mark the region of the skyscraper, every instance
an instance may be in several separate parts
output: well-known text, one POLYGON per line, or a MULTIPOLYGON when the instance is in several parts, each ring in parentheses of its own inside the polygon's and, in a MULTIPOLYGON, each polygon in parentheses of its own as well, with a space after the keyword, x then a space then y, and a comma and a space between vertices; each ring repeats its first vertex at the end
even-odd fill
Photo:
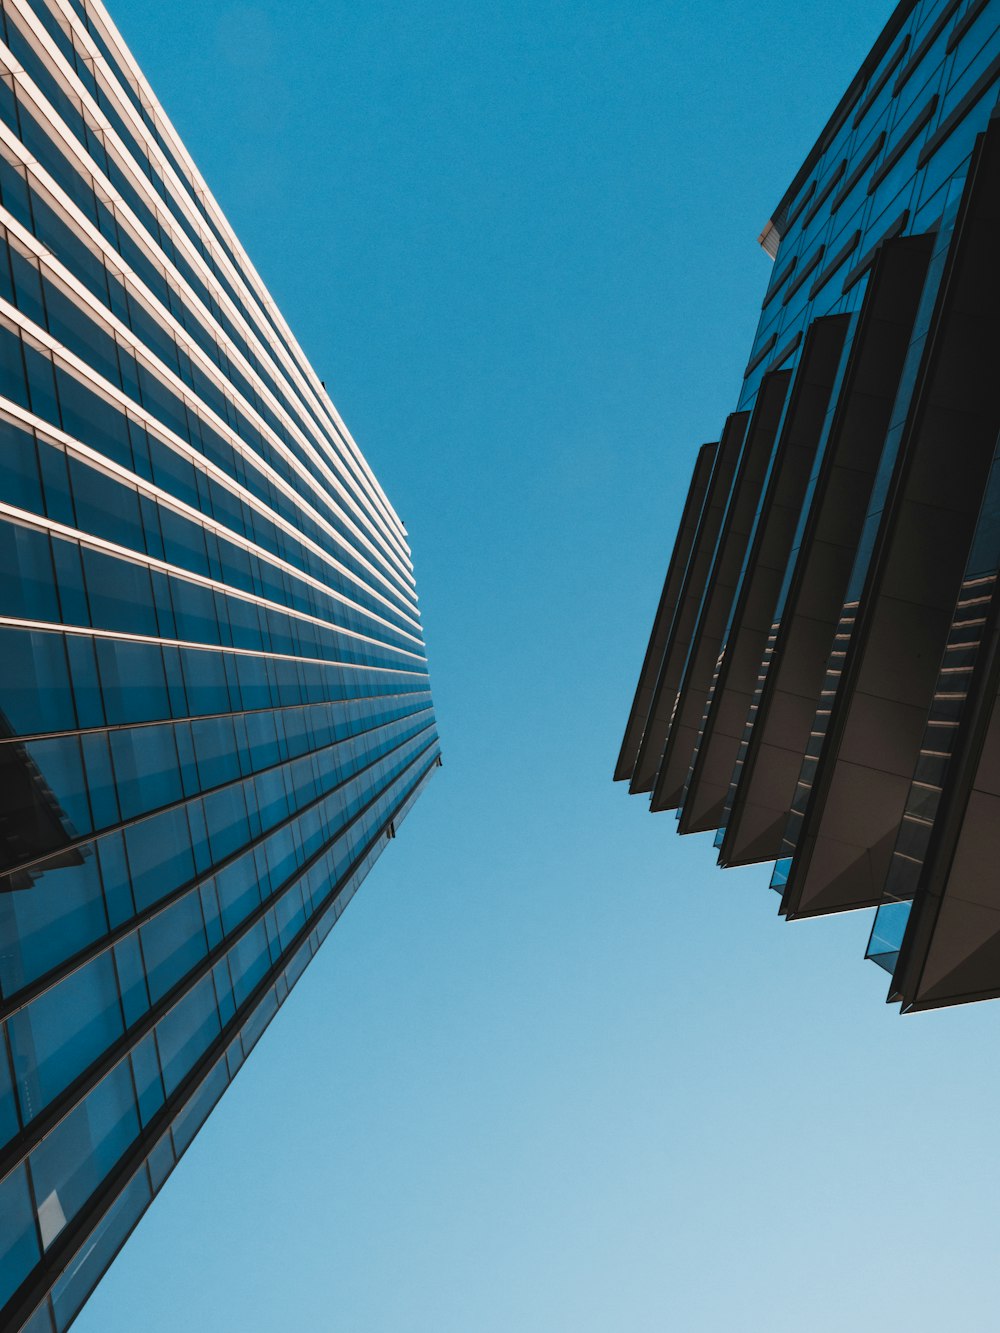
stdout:
POLYGON ((98 0, 4 0, 0 8, 0 1063, 0 1328, 45 1333, 67 1327, 422 790, 440 758, 406 532, 98 0))
POLYGON ((717 440, 700 449, 615 774, 659 810, 675 810, 680 833, 715 830, 721 865, 775 861, 772 882, 787 918, 877 907, 868 955, 893 975, 889 998, 911 1011, 1000 995, 1000 736, 997 572, 1000 567, 999 376, 1000 236, 999 0, 901 0, 759 238, 775 262, 739 399, 717 440))

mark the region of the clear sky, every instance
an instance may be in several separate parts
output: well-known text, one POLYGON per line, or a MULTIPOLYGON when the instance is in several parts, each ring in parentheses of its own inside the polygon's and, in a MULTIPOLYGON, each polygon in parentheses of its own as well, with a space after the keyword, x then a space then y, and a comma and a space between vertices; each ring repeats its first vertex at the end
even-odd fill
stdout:
POLYGON ((446 762, 81 1316, 78 1333, 885 1333, 995 1333, 1000 1225, 995 1176, 998 1005, 975 1006, 903 1019, 883 1004, 887 978, 864 960, 867 916, 784 925, 763 868, 718 872, 709 836, 678 839, 670 815, 652 816, 610 779, 696 448, 734 408, 769 266, 755 239, 892 6, 883 0, 504 0, 488 6, 463 0, 119 0, 112 13, 411 533, 446 762))

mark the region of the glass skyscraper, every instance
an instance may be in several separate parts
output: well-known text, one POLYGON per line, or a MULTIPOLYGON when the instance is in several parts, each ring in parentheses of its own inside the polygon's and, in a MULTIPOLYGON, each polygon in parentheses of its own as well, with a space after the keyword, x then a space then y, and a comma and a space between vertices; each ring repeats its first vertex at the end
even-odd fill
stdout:
POLYGON ((0 4, 0 1098, 0 1329, 65 1330, 440 763, 407 534, 108 17, 97 0, 3 0, 0 4))
POLYGON ((912 1011, 1000 995, 1000 593, 1000 376, 1000 119, 1000 0, 900 0, 759 238, 775 262, 738 401, 716 440, 700 449, 615 773, 657 811, 674 810, 681 834, 714 830, 721 865, 774 862, 772 881, 786 919, 877 907, 868 956, 893 975, 889 998, 912 1011))

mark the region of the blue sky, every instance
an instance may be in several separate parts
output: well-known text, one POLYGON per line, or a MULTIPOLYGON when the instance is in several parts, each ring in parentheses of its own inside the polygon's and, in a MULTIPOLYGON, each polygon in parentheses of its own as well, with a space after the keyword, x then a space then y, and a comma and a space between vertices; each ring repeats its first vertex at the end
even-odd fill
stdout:
POLYGON ((735 403, 769 267, 755 237, 892 7, 863 0, 715 0, 711 3, 515 0, 484 8, 455 0, 259 0, 257 4, 132 0, 113 7, 121 29, 412 534, 446 763, 79 1319, 79 1333, 285 1333, 837 1333, 883 1329, 995 1331, 999 1220, 991 1171, 1000 1080, 993 1055, 1000 1008, 987 1004, 905 1019, 884 1006, 885 976, 862 960, 869 924, 861 915, 785 926, 763 868, 718 872, 709 836, 684 839, 609 780, 697 444, 712 438, 735 403))

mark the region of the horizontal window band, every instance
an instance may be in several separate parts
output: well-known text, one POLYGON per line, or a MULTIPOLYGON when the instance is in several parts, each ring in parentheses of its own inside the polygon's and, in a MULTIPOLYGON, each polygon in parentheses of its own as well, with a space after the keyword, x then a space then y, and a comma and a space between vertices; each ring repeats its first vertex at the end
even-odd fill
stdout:
MULTIPOLYGON (((209 224, 208 243, 215 254, 214 261, 207 260, 184 229, 180 227, 181 249, 190 263, 212 276, 208 287, 219 285, 214 297, 236 311, 237 317, 261 349, 278 353, 279 359, 295 370, 303 382, 299 388, 309 391, 328 418, 321 395, 308 376, 316 377, 260 278, 234 234, 231 239, 244 258, 245 274, 226 255, 221 263, 231 269, 244 293, 239 299, 251 298, 252 319, 234 304, 218 272, 211 267, 218 262, 219 243, 212 234, 209 224), (275 321, 282 326, 284 332, 278 332, 275 321)), ((97 125, 106 147, 110 134, 115 158, 123 165, 131 184, 163 229, 165 221, 174 246, 179 223, 168 207, 166 220, 161 216, 163 202, 149 180, 141 163, 135 159, 91 93, 57 47, 53 45, 54 56, 43 61, 57 84, 70 92, 87 109, 89 120, 97 125)), ((389 518, 397 535, 402 535, 404 529, 377 480, 334 410, 325 430, 321 424, 319 430, 327 448, 336 443, 331 453, 346 467, 346 473, 359 488, 358 494, 363 495, 389 518)), ((149 161, 151 151, 158 164, 155 169, 174 202, 182 209, 204 246, 206 239, 198 214, 198 203, 182 189, 180 193, 172 189, 159 164, 165 160, 155 139, 131 106, 127 97, 121 98, 119 81, 108 71, 107 82, 111 90, 111 101, 118 103, 118 111, 125 110, 125 119, 134 118, 131 130, 137 145, 149 161)), ((60 135, 92 178, 97 174, 108 185, 100 193, 116 196, 117 192, 98 164, 69 132, 60 130, 60 135)), ((21 25, 30 28, 36 39, 30 43, 35 49, 52 41, 29 8, 13 0, 21 25)), ((160 243, 139 223, 140 228, 160 260, 174 267, 160 243)), ((63 122, 52 107, 43 118, 61 126, 63 122)), ((75 21, 74 30, 86 43, 91 40, 85 28, 75 21)), ((103 55, 95 47, 95 58, 102 71, 109 69, 103 55)), ((166 122, 158 102, 150 91, 148 100, 166 122)), ((214 206, 215 202, 202 181, 200 191, 214 206)), ((290 393, 289 400, 302 404, 302 398, 290 393)), ((215 206, 224 227, 229 229, 221 211, 215 206)))
MULTIPOLYGON (((417 661, 427 662, 424 655, 342 626, 280 602, 275 601, 172 564, 131 548, 120 546, 105 539, 0 501, 0 522, 6 521, 47 533, 50 537, 71 542, 126 563, 137 565, 235 600, 286 616, 294 620, 328 630, 361 643, 367 643, 417 661)), ((411 640, 415 637, 388 626, 411 640)))
MULTIPOLYGON (((275 568, 284 568, 306 583, 312 580, 321 587, 329 586, 303 569, 225 525, 139 474, 134 472, 11 400, 0 396, 0 421, 5 414, 16 426, 32 431, 46 442, 109 474, 121 483, 168 507, 186 519, 253 554, 275 568)), ((202 455, 190 444, 172 435, 168 428, 157 422, 155 431, 140 422, 137 411, 134 416, 144 429, 216 484, 221 486, 241 504, 321 560, 347 580, 419 630, 418 612, 414 606, 412 616, 401 604, 392 601, 280 514, 202 455)), ((338 596, 348 605, 362 607, 342 593, 338 596)), ((128 411, 123 409, 123 419, 128 420, 128 411)))
POLYGON ((237 850, 173 889, 123 922, 108 931, 21 988, 0 1000, 0 1021, 5 1021, 25 1008, 74 973, 173 906, 177 902, 229 868, 248 853, 310 814, 329 799, 371 773, 380 765, 396 757, 408 746, 433 729, 433 721, 412 735, 399 741, 387 751, 364 764, 354 773, 338 782, 296 811, 241 846, 237 850))
POLYGON ((858 110, 853 121, 853 128, 857 128, 868 113, 903 58, 910 44, 912 35, 907 33, 901 41, 894 54, 887 63, 882 73, 872 86, 858 110))
POLYGON ((974 0, 969 9, 958 21, 946 45, 946 53, 950 54, 958 45, 972 26, 989 4, 991 0, 974 0))
POLYGON ((939 100, 938 94, 933 94, 882 163, 873 174, 867 188, 868 195, 872 195, 881 183, 908 151, 934 114, 939 100))
POLYGON ((29 736, 27 730, 17 731, 8 719, 5 729, 11 732, 0 745, 57 739, 59 735, 84 736, 172 724, 195 723, 216 717, 257 716, 320 707, 340 708, 392 700, 427 701, 431 696, 428 674, 370 671, 360 677, 314 663, 304 679, 298 662, 271 663, 245 658, 219 660, 207 693, 200 691, 202 658, 189 650, 111 640, 109 653, 99 651, 102 639, 91 640, 98 662, 84 654, 83 664, 75 663, 71 640, 62 634, 7 625, 0 632, 5 647, 40 648, 42 657, 52 652, 73 719, 29 736), (133 713, 113 696, 121 686, 121 666, 142 683, 150 672, 160 696, 153 713, 139 701, 133 713), (82 716, 99 720, 77 726, 78 706, 72 696, 82 664, 85 685, 96 682, 101 708, 88 710, 84 699, 82 716), (121 664, 116 649, 121 645, 132 662, 121 664), (96 676, 87 675, 96 664, 96 676))
POLYGON ((909 220, 909 209, 904 209, 883 232, 846 276, 842 288, 843 295, 859 281, 872 266, 877 256, 880 247, 884 242, 897 236, 903 232, 909 220))
POLYGON ((288 966, 316 930, 346 887, 352 882, 383 837, 390 824, 400 817, 432 775, 435 764, 431 761, 402 794, 381 828, 368 840, 322 903, 311 913, 289 943, 203 1053, 102 1180, 94 1192, 50 1246, 0 1313, 20 1323, 34 1311, 135 1173, 141 1169, 148 1154, 167 1131, 182 1109, 192 1101, 198 1090, 288 966))
POLYGON ((858 184, 880 152, 886 141, 886 133, 883 129, 878 135, 873 143, 856 166, 838 191, 831 204, 830 211, 831 215, 836 213, 853 190, 858 184))
POLYGON ((898 76, 893 90, 894 96, 898 95, 941 35, 944 29, 961 4, 963 0, 950 0, 941 12, 915 50, 898 76))
MULTIPOLYGON (((419 719, 425 712, 430 715, 429 720, 414 734, 419 734, 435 723, 432 705, 427 706, 389 722, 383 722, 323 746, 315 748, 265 767, 183 796, 179 799, 142 812, 130 818, 97 828, 61 843, 57 855, 61 857, 115 833, 122 833, 139 824, 166 814, 175 812, 204 798, 213 796, 228 789, 243 788, 258 778, 273 774, 305 759, 320 755, 330 758, 333 751, 344 744, 364 738, 372 738, 380 732, 395 727, 400 727, 412 719, 419 719)), ((0 874, 0 883, 7 877, 26 872, 44 873, 48 862, 52 860, 52 852, 47 850, 44 854, 19 863, 4 866, 0 874)))
POLYGON ((843 158, 815 199, 808 213, 802 222, 803 230, 808 228, 840 181, 847 169, 847 160, 843 158))
MULTIPOLYGON (((39 560, 49 568, 45 586, 51 586, 52 598, 44 607, 44 624, 61 624, 66 632, 90 630, 101 636, 239 650, 259 657, 282 656, 300 660, 352 663, 373 668, 427 672, 426 655, 293 615, 286 609, 257 605, 137 562, 126 560, 97 544, 99 539, 81 541, 46 529, 43 525, 0 512, 0 534, 6 547, 12 547, 13 568, 39 560), (116 576, 134 584, 131 588, 115 587, 116 576)), ((18 596, 9 604, 4 600, 0 622, 14 621, 29 624, 34 621, 18 596)))
POLYGON ((158 636, 130 634, 84 626, 32 620, 0 615, 0 627, 16 628, 126 642, 141 643, 183 648, 198 651, 229 653, 238 656, 258 657, 263 659, 311 663, 340 670, 364 671, 373 675, 388 673, 426 678, 427 673, 415 671, 409 668, 391 668, 302 656, 203 643, 195 641, 162 638, 158 636))
POLYGON ((818 292, 822 289, 856 249, 860 242, 862 233, 859 228, 853 234, 837 252, 813 283, 809 293, 809 300, 814 299, 818 292))
POLYGON ((782 299, 782 305, 787 306, 799 291, 822 260, 825 250, 825 245, 817 246, 809 260, 802 266, 795 279, 787 289, 782 299))
POLYGON ((755 355, 751 359, 744 372, 743 379, 748 378, 767 356, 776 343, 777 337, 777 333, 772 333, 767 339, 755 355))
POLYGON ((938 150, 1000 77, 1000 55, 994 59, 981 76, 945 118, 923 147, 918 158, 918 168, 923 167, 938 150))
POLYGON ((294 709, 303 710, 345 707, 354 705, 426 696, 430 701, 430 690, 415 690, 388 694, 358 695, 335 699, 296 704, 281 704, 268 707, 233 710, 148 720, 138 722, 112 723, 102 726, 70 728, 52 731, 13 734, 9 736, 0 736, 0 750, 5 745, 26 744, 74 736, 83 737, 105 733, 116 733, 126 730, 143 730, 153 727, 244 717, 257 717, 265 714, 284 713, 294 709))

